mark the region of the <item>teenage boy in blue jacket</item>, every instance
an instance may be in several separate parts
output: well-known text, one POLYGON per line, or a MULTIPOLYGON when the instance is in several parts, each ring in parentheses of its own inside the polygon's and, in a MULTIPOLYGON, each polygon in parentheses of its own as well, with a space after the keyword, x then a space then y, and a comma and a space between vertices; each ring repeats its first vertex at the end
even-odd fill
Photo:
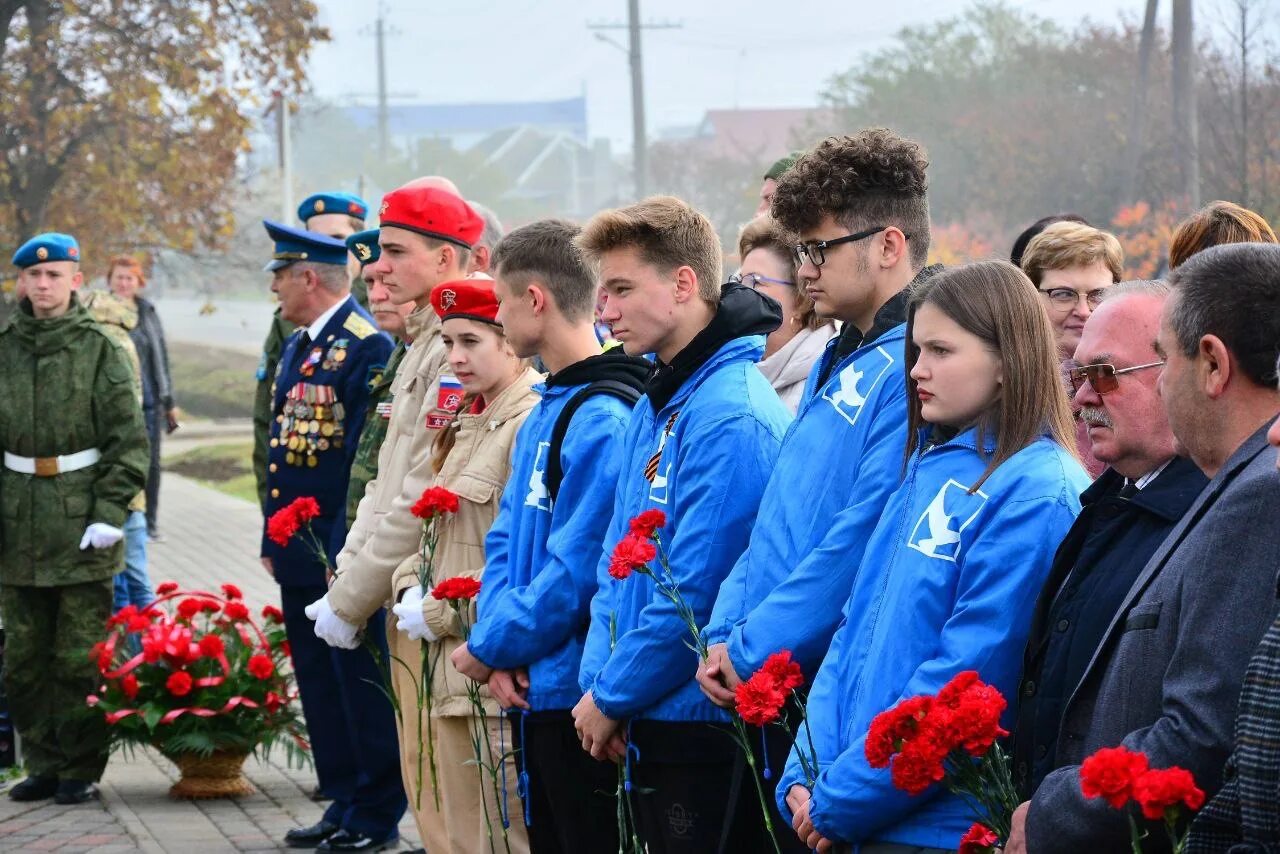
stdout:
MULTIPOLYGON (((844 321, 843 329, 815 366, 761 502, 760 516, 747 548, 720 591, 707 631, 711 654, 697 676, 708 698, 726 708, 733 708, 733 689, 762 666, 769 654, 788 649, 812 680, 835 632, 866 543, 901 475, 905 440, 904 326, 908 285, 931 275, 938 267, 924 268, 930 241, 925 154, 918 144, 884 129, 870 129, 851 136, 829 138, 801 157, 781 178, 773 199, 773 215, 785 229, 800 236, 798 278, 814 298, 819 314, 844 321)), ((779 727, 766 729, 767 765, 777 769, 785 760, 791 741, 779 727)))
POLYGON ((779 304, 739 284, 722 287, 721 250, 715 231, 705 217, 678 199, 657 196, 631 207, 603 212, 590 221, 577 241, 597 270, 607 299, 601 315, 629 354, 655 354, 658 367, 628 425, 610 527, 597 571, 598 585, 579 680, 584 693, 573 714, 583 748, 599 759, 625 759, 641 839, 655 852, 757 851, 764 841, 753 785, 739 778, 740 755, 726 732, 728 717, 701 694, 695 678, 691 633, 673 605, 645 574, 617 580, 608 575, 609 551, 626 534, 630 519, 647 509, 662 509, 667 522, 658 532, 673 578, 699 626, 705 625, 719 587, 746 544, 790 415, 754 364, 763 354, 764 336, 781 322, 779 304))
POLYGON ((617 774, 581 751, 569 711, 579 699, 578 673, 596 581, 595 568, 609 522, 620 463, 620 444, 635 400, 639 398, 651 368, 650 362, 618 352, 602 353, 593 325, 597 289, 594 276, 573 242, 581 228, 563 220, 543 220, 512 231, 494 251, 499 316, 507 341, 520 357, 540 357, 550 373, 538 390, 542 398, 520 429, 513 452, 513 471, 485 545, 487 560, 476 622, 468 642, 452 654, 453 665, 466 676, 489 684, 492 695, 511 713, 519 766, 529 777, 523 795, 531 852, 598 852, 617 842, 616 812, 611 797, 617 774))

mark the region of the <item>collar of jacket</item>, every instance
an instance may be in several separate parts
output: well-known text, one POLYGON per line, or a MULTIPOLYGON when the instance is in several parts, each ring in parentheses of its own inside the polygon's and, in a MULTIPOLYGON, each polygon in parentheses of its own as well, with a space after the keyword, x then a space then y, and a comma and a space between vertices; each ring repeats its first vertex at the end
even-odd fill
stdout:
MULTIPOLYGON (((1189 458, 1175 457, 1156 478, 1129 499, 1129 503, 1152 513, 1170 522, 1176 522, 1185 513, 1208 482, 1203 474, 1189 458)), ((1088 506, 1105 498, 1116 496, 1123 486, 1125 478, 1109 466, 1081 496, 1081 505, 1088 506)))
POLYGON ((563 389, 584 385, 601 380, 613 380, 623 383, 643 392, 647 380, 653 369, 653 363, 641 357, 628 356, 618 348, 617 349, 584 359, 547 376, 543 385, 546 390, 563 389))
POLYGON ((441 324, 440 319, 432 306, 429 304, 422 308, 417 308, 406 316, 405 323, 406 330, 405 334, 408 341, 426 343, 431 336, 439 332, 441 324))
POLYGON ((775 388, 788 385, 806 380, 814 364, 821 356, 830 340, 838 334, 832 322, 828 322, 816 329, 804 328, 775 353, 762 359, 757 366, 761 372, 775 388))
POLYGON ((782 320, 781 306, 776 301, 745 286, 731 283, 724 286, 717 310, 711 321, 674 357, 669 365, 656 361, 657 367, 647 386, 649 401, 654 413, 660 412, 673 399, 684 384, 729 342, 735 339, 766 335, 779 327, 782 320))
POLYGON ((527 367, 514 381, 496 395, 493 400, 487 401, 484 411, 477 413, 461 413, 458 417, 460 430, 483 425, 493 428, 530 410, 536 403, 538 398, 532 391, 532 387, 541 381, 543 375, 531 367, 527 367))
POLYGON ((839 338, 837 360, 846 354, 875 341, 891 329, 905 322, 911 293, 918 286, 945 268, 941 263, 923 267, 907 286, 890 298, 875 314, 872 327, 864 333, 851 323, 846 323, 839 338))
POLYGON ((35 319, 30 299, 23 299, 12 319, 13 329, 26 348, 37 355, 47 355, 66 348, 86 329, 96 330, 96 323, 80 301, 78 295, 72 292, 69 310, 57 318, 35 319))
POLYGON ((931 453, 941 449, 962 448, 989 456, 995 452, 998 439, 994 430, 989 428, 980 430, 976 424, 945 438, 950 431, 930 424, 926 424, 919 429, 917 457, 923 452, 931 453), (979 433, 981 433, 982 449, 979 448, 979 433), (946 441, 935 441, 944 437, 946 441))

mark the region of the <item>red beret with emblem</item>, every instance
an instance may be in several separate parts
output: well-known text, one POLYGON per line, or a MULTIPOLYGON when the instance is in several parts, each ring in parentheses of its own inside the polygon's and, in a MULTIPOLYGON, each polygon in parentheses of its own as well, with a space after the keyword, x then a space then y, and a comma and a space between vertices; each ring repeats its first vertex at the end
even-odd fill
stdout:
POLYGON ((469 249, 477 242, 483 232, 484 221, 464 200, 452 193, 435 186, 423 186, 416 182, 411 182, 384 196, 379 213, 381 228, 398 227, 469 249))
POLYGON ((442 320, 453 318, 464 318, 500 326, 497 320, 498 303, 494 291, 492 279, 486 277, 452 281, 439 284, 432 290, 430 299, 433 307, 442 320))

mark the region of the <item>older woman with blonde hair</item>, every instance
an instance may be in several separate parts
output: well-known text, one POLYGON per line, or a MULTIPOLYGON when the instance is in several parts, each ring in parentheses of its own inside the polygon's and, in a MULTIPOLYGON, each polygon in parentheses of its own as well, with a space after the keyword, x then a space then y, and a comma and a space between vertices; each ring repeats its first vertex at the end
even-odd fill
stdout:
POLYGON ((796 276, 797 266, 791 247, 781 226, 767 214, 756 218, 745 226, 739 238, 740 269, 730 280, 746 285, 775 300, 783 307, 782 324, 766 338, 765 357, 756 365, 792 413, 796 412, 811 368, 821 355, 826 344, 838 331, 834 323, 819 316, 812 300, 799 284, 796 276))

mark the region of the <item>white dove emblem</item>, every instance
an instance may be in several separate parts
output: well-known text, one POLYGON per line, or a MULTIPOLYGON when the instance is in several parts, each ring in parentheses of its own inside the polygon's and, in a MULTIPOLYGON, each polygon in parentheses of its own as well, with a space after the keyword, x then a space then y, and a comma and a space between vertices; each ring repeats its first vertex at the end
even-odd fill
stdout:
POLYGON ((961 546, 961 533, 976 518, 988 496, 980 491, 970 495, 965 487, 954 480, 948 480, 930 502, 916 524, 909 539, 908 546, 929 557, 955 562, 958 558, 961 546), (946 505, 949 491, 953 497, 953 502, 966 509, 972 504, 972 511, 953 528, 953 523, 957 522, 960 512, 948 513, 946 505))
POLYGON ((850 425, 856 424, 864 406, 878 384, 894 363, 894 359, 882 347, 877 347, 843 368, 822 395, 850 425), (863 382, 870 374, 870 382, 863 382), (860 389, 860 385, 866 385, 865 389, 860 389))
POLYGON ((525 505, 548 511, 552 509, 548 490, 545 483, 546 457, 550 446, 550 442, 539 442, 534 466, 529 479, 529 492, 525 500, 525 505))

